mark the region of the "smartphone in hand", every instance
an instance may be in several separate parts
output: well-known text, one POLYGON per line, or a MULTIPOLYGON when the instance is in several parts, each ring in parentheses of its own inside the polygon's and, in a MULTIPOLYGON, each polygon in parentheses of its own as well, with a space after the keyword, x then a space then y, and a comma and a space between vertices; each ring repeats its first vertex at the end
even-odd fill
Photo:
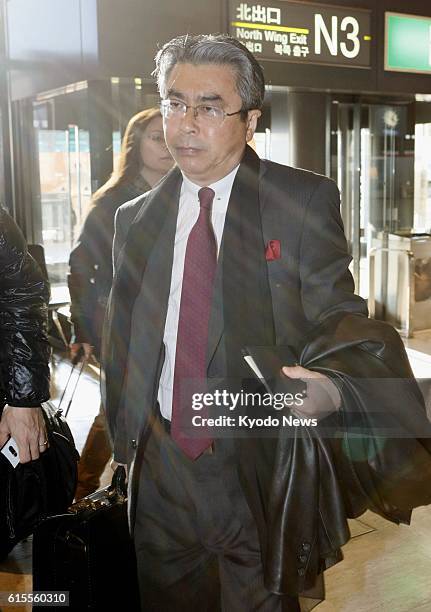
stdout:
POLYGON ((5 444, 0 451, 14 468, 16 468, 20 461, 19 453, 17 444, 15 440, 11 437, 5 444))

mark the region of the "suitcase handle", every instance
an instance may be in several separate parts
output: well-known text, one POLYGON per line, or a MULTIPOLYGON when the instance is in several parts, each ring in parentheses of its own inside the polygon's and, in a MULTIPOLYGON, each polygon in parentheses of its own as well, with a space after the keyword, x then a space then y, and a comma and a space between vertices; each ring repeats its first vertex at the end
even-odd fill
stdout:
MULTIPOLYGON (((74 386, 71 396, 68 403, 67 408, 64 414, 64 417, 67 418, 72 402, 74 398, 77 387, 82 373, 87 361, 86 359, 83 359, 80 366, 77 379, 74 386)), ((61 411, 62 414, 63 410, 61 407, 65 395, 68 388, 70 384, 71 378, 77 364, 73 362, 66 384, 64 388, 58 404, 57 411, 61 411)))

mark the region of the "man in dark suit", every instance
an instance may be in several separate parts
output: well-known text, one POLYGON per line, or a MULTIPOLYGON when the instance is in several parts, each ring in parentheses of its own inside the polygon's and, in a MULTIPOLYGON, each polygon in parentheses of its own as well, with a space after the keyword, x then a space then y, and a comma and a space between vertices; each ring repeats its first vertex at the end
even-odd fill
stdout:
MULTIPOLYGON (((299 352, 309 334, 330 317, 345 312, 368 315, 364 301, 355 294, 339 207, 339 195, 336 185, 326 177, 260 160, 247 144, 253 136, 264 98, 263 72, 254 57, 237 41, 224 35, 179 37, 166 44, 156 56, 156 74, 161 95, 166 143, 178 165, 150 192, 119 208, 114 245, 115 272, 105 336, 103 392, 116 460, 129 466, 129 518, 136 549, 143 610, 203 610, 250 611, 301 610, 297 594, 278 595, 265 590, 262 565, 263 550, 241 477, 235 439, 215 436, 209 427, 201 428, 198 436, 185 429, 192 416, 190 393, 207 388, 215 378, 221 388, 238 391, 249 372, 240 352, 244 346, 292 345, 299 352)), ((318 378, 327 382, 328 393, 305 401, 300 411, 310 416, 336 409, 340 401, 336 386, 320 374, 295 366, 282 368, 288 378, 318 378)), ((306 542, 297 563, 300 577, 310 546, 306 542)))

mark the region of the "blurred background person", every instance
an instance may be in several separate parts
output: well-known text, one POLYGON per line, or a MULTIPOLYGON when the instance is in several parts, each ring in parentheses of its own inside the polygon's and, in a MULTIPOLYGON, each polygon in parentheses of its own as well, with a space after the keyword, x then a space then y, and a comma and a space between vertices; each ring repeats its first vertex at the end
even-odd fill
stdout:
MULTIPOLYGON (((158 106, 140 112, 130 119, 123 138, 121 153, 117 167, 110 178, 93 196, 93 204, 89 211, 76 245, 70 254, 68 282, 71 300, 71 318, 74 330, 70 346, 72 359, 76 360, 82 355, 88 359, 92 355, 99 359, 102 329, 106 306, 112 280, 112 247, 114 231, 114 219, 117 207, 149 190, 172 168, 173 160, 165 144, 161 114, 158 106)), ((77 500, 99 489, 100 477, 111 455, 111 448, 106 431, 104 415, 102 409, 92 424, 79 461, 77 500)))
POLYGON ((28 253, 25 239, 15 222, 5 209, 0 206, 0 417, 0 448, 12 437, 16 440, 21 464, 38 458, 48 448, 48 440, 40 403, 49 399, 49 365, 50 349, 47 334, 49 286, 36 262, 28 253))

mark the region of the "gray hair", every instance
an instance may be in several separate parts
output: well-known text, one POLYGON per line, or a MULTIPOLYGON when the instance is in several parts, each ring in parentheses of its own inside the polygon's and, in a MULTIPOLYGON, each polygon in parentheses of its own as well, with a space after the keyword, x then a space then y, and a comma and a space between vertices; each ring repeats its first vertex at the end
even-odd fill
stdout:
POLYGON ((241 42, 227 35, 221 34, 212 34, 208 35, 185 35, 177 37, 166 43, 158 52, 155 58, 156 67, 152 74, 156 77, 161 98, 166 98, 166 82, 169 75, 174 66, 179 63, 189 63, 195 65, 205 64, 228 65, 236 72, 236 89, 242 101, 242 115, 245 116, 248 110, 262 108, 265 90, 265 86, 263 72, 261 67, 255 58, 241 42))

